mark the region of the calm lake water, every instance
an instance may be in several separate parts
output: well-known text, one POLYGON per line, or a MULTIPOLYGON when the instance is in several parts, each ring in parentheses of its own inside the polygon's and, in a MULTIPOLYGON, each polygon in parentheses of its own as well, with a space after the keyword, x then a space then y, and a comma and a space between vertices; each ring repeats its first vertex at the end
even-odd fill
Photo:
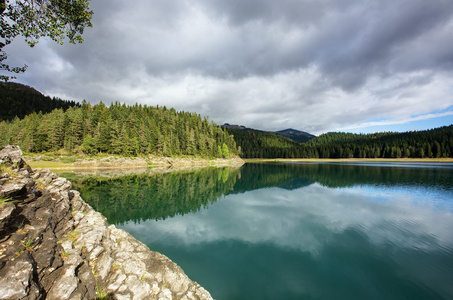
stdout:
POLYGON ((183 268, 190 278, 209 290, 215 299, 453 299, 453 164, 396 163, 281 163, 277 164, 247 164, 239 169, 202 169, 192 172, 174 172, 161 175, 135 175, 110 179, 94 178, 76 181, 75 185, 87 202, 106 216, 109 222, 127 231, 154 250, 165 254, 183 268))

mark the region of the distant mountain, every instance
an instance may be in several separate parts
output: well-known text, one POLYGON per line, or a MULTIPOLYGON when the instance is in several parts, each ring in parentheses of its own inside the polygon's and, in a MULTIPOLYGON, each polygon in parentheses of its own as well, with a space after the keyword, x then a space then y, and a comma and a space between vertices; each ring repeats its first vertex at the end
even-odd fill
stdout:
POLYGON ((293 129, 292 128, 286 129, 279 131, 265 131, 244 127, 246 126, 240 125, 231 125, 227 123, 225 123, 222 127, 229 130, 248 131, 253 131, 267 133, 275 134, 284 137, 288 139, 299 143, 303 143, 308 141, 314 138, 316 138, 316 136, 306 132, 293 129))
MULTIPOLYGON (((297 142, 275 132, 268 132, 251 129, 243 126, 225 124, 225 128, 233 135, 237 145, 240 146, 240 154, 242 158, 426 158, 434 158, 453 157, 453 125, 422 131, 405 132, 401 133, 393 132, 387 132, 368 134, 359 134, 339 132, 330 132, 311 139, 303 143, 297 142)), ((301 132, 291 129, 279 131, 293 136, 301 135, 301 132)))
MULTIPOLYGON (((242 125, 231 125, 227 123, 224 124, 220 126, 226 129, 235 130, 245 130, 243 131, 250 130, 256 130, 254 129, 248 128, 242 125)), ((258 129, 257 131, 259 131, 258 129)))
POLYGON ((80 104, 74 101, 67 101, 56 98, 52 98, 45 96, 34 88, 22 84, 11 82, 6 83, 2 82, 0 84, 0 121, 14 119, 15 117, 24 118, 25 116, 34 112, 40 112, 47 113, 56 108, 62 108, 65 110, 73 106, 80 106, 80 104))
POLYGON ((275 132, 275 134, 285 137, 294 141, 297 142, 303 143, 308 141, 314 138, 316 138, 316 136, 309 133, 289 128, 290 129, 287 129, 275 132))

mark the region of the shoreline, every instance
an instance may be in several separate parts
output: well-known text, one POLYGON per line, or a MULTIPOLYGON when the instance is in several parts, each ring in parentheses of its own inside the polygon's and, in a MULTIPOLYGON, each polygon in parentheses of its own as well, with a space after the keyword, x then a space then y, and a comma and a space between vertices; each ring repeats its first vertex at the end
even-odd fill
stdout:
POLYGON ((9 146, 0 149, 1 178, 0 183, 0 299, 47 299, 51 300, 98 299, 159 299, 212 300, 211 294, 196 282, 191 280, 177 264, 163 254, 153 251, 125 231, 107 223, 106 218, 95 210, 82 199, 79 192, 71 189, 72 185, 70 181, 53 173, 47 169, 34 170, 24 161, 19 147, 9 146))
POLYGON ((341 158, 337 159, 315 158, 290 158, 244 159, 239 158, 221 159, 185 158, 157 157, 144 159, 140 158, 110 157, 97 158, 89 160, 85 159, 78 159, 74 162, 70 163, 61 162, 58 158, 54 160, 45 160, 23 155, 27 162, 32 168, 37 170, 48 169, 60 173, 65 171, 77 173, 116 173, 120 174, 125 173, 134 173, 159 172, 173 170, 182 170, 206 167, 239 167, 245 164, 250 163, 290 162, 313 163, 359 163, 363 162, 402 163, 453 163, 453 158, 341 158))
POLYGON ((245 163, 268 162, 415 162, 438 163, 453 163, 453 158, 342 158, 334 159, 328 158, 330 159, 324 158, 276 158, 274 159, 243 159, 245 163))
POLYGON ((413 162, 436 163, 453 163, 453 158, 252 158, 244 159, 240 158, 218 159, 212 159, 192 157, 160 157, 134 158, 115 156, 100 157, 78 158, 74 156, 62 156, 51 159, 32 154, 34 155, 24 155, 24 158, 32 168, 41 169, 77 171, 118 171, 132 169, 145 171, 150 169, 159 168, 175 168, 202 167, 213 166, 217 167, 222 166, 232 166, 237 167, 247 163, 280 162, 309 162, 313 163, 320 162, 413 162), (64 162, 64 160, 73 160, 73 162, 64 162))
POLYGON ((24 158, 31 167, 37 169, 66 170, 72 170, 76 171, 83 170, 107 170, 141 169, 146 170, 150 168, 182 168, 187 167, 210 166, 218 167, 225 166, 240 166, 244 164, 244 160, 238 158, 218 159, 213 159, 190 157, 156 157, 138 158, 118 157, 114 156, 100 157, 78 158, 74 156, 64 157, 44 157, 37 155, 24 155, 24 158))

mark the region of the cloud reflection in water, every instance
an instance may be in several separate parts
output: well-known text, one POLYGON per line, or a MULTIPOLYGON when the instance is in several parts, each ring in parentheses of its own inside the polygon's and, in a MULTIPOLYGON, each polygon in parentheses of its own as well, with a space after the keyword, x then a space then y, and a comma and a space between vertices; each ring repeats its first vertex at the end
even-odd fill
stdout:
MULTIPOLYGON (((453 226, 452 209, 440 210, 434 206, 426 204, 426 193, 408 193, 404 190, 383 188, 361 187, 329 189, 318 184, 313 184, 307 187, 291 191, 278 188, 268 188, 227 196, 209 207, 193 214, 175 217, 159 221, 147 221, 140 224, 125 224, 123 228, 132 233, 136 232, 145 238, 144 242, 149 243, 170 239, 185 244, 199 244, 231 239, 251 243, 272 243, 282 247, 315 253, 328 243, 331 236, 351 229, 359 232, 375 244, 395 244, 399 247, 429 249, 435 244, 452 249, 453 237, 451 230, 453 226)), ((444 206, 449 205, 446 199, 444 206)))

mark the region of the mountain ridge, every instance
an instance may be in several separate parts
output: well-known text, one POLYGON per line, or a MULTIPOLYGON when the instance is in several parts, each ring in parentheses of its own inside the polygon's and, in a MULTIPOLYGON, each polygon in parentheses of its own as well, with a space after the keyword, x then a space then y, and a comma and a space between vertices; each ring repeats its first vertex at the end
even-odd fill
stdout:
POLYGON ((273 134, 278 135, 291 140, 298 143, 303 143, 317 137, 314 135, 306 132, 291 128, 289 128, 277 131, 267 131, 251 128, 246 127, 243 125, 232 125, 228 123, 224 123, 226 124, 221 125, 222 127, 230 130, 245 131, 253 131, 273 134))

